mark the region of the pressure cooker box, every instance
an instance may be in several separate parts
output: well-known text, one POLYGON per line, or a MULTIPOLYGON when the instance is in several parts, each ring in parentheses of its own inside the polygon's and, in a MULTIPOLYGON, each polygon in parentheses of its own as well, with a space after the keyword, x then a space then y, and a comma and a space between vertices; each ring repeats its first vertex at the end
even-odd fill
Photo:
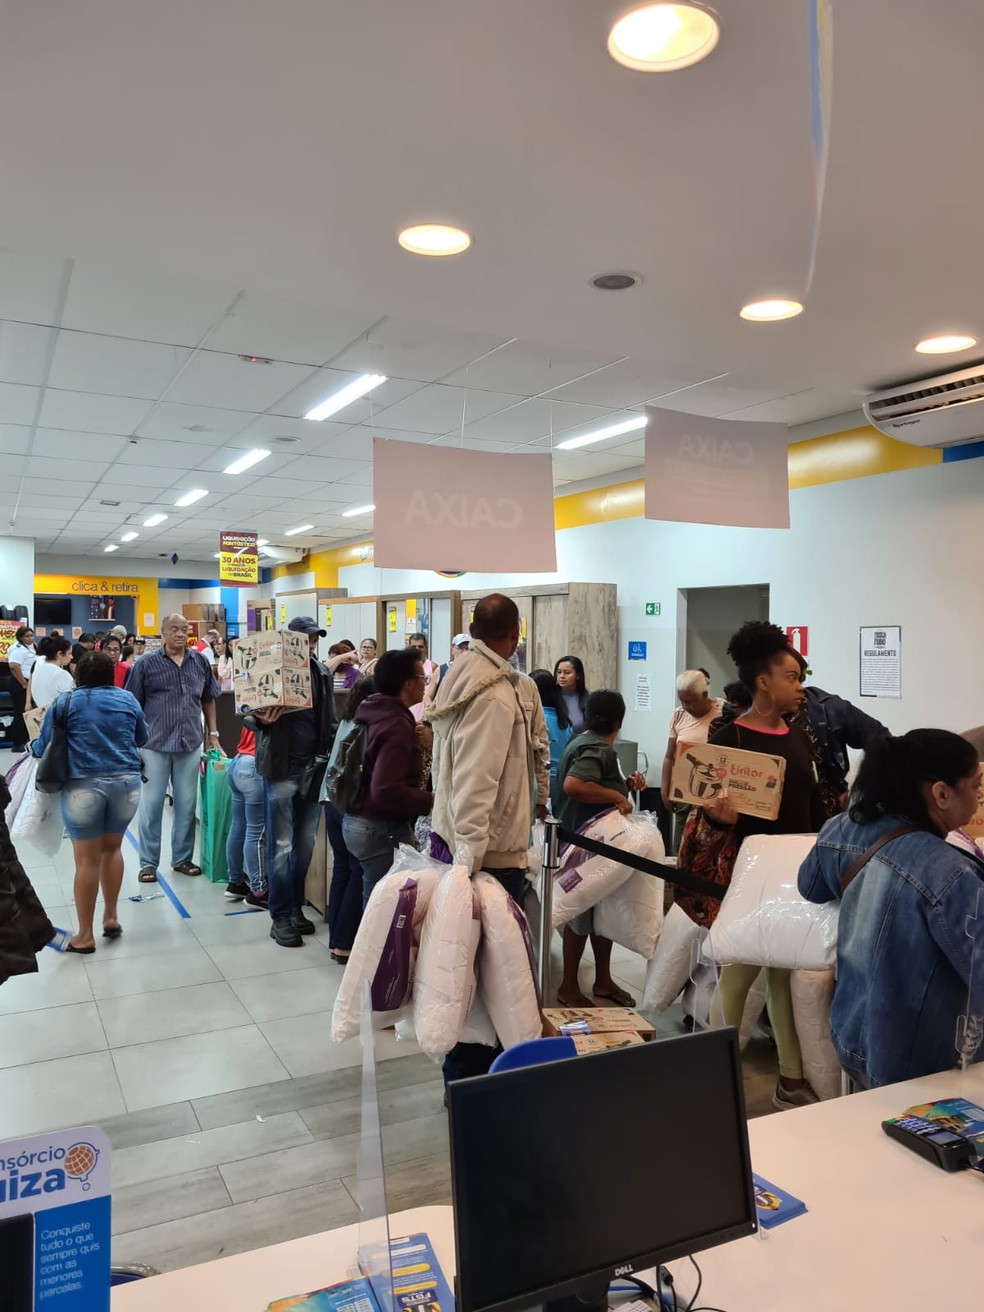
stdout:
POLYGON ((237 710, 242 713, 282 706, 286 711, 312 707, 312 694, 309 657, 309 641, 307 635, 289 630, 253 632, 239 639, 233 651, 234 689, 237 710))
POLYGON ((776 819, 780 806, 786 765, 784 757, 703 743, 694 744, 678 741, 676 760, 671 778, 671 798, 673 802, 702 806, 714 800, 726 786, 729 800, 736 811, 771 821, 776 819))

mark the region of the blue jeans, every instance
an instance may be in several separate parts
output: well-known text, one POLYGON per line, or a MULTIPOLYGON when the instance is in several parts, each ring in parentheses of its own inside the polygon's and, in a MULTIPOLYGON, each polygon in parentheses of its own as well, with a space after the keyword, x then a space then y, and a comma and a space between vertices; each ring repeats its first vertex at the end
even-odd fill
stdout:
POLYGON ((390 871, 396 850, 400 843, 413 844, 413 831, 409 822, 373 820, 366 817, 348 814, 343 818, 343 834, 345 845, 362 866, 363 876, 363 907, 367 904, 373 888, 390 871))
POLYGON ((114 776, 93 776, 70 780, 61 792, 61 809, 64 826, 70 839, 83 841, 98 838, 108 834, 123 834, 137 810, 141 781, 138 773, 114 776))
POLYGON ((198 749, 184 753, 165 753, 143 748, 141 752, 146 780, 142 790, 138 813, 140 866, 157 870, 160 860, 162 818, 168 782, 172 787, 173 805, 171 849, 171 865, 176 866, 194 858, 196 807, 202 751, 198 749))
POLYGON ((363 871, 360 863, 347 848, 343 834, 343 816, 331 803, 325 802, 326 830, 333 854, 333 869, 329 891, 327 914, 329 929, 329 947, 343 952, 351 949, 361 920, 363 905, 363 871))
POLYGON ((234 758, 227 771, 232 801, 231 824, 228 838, 226 855, 230 882, 243 882, 244 874, 252 892, 259 893, 266 888, 264 850, 265 822, 264 787, 263 780, 256 774, 254 756, 241 755, 234 758))
POLYGON ((280 780, 264 780, 268 901, 271 918, 275 920, 289 917, 304 906, 304 882, 311 859, 320 816, 320 805, 316 802, 307 802, 300 793, 304 773, 299 772, 280 780))

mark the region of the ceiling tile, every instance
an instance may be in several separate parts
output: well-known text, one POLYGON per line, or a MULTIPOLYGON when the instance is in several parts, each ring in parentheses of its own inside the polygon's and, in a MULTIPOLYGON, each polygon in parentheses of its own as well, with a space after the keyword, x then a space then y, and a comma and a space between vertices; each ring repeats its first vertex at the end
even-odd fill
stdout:
MULTIPOLYGON (((275 414, 298 419, 333 394, 356 380, 360 374, 336 369, 322 369, 308 376, 304 383, 272 407, 275 414)), ((349 404, 335 417, 335 421, 343 420, 348 424, 363 423, 419 390, 423 386, 419 381, 387 379, 364 398, 349 404)), ((319 421, 305 421, 316 427, 319 421)))
POLYGON ((22 476, 26 471, 28 460, 27 455, 5 454, 0 453, 0 477, 7 479, 22 476))
POLYGON ((372 470, 370 466, 354 474, 348 476, 340 481, 343 485, 368 488, 372 488, 372 470))
POLYGON ((94 481, 80 482, 34 478, 25 478, 23 489, 25 495, 36 493, 69 497, 75 496, 77 502, 81 502, 94 485, 94 481))
MULTIPOLYGON (((616 363, 589 377, 567 384, 551 395, 555 399, 613 408, 631 407, 643 404, 667 393, 686 387, 697 380, 670 378, 654 364, 629 358, 616 363)), ((667 404, 673 404, 667 397, 667 404)))
POLYGON ((465 426, 517 403, 521 398, 506 393, 490 392, 436 384, 424 388, 385 411, 385 425, 392 429, 407 429, 419 432, 429 432, 436 436, 452 431, 458 431, 464 421, 465 426))
POLYGON ((108 435, 67 430, 39 428, 36 432, 32 451, 33 455, 57 459, 73 457, 89 461, 105 463, 114 460, 123 448, 126 439, 120 435, 108 435))
POLYGON ((147 498, 154 490, 169 487, 175 476, 175 469, 164 467, 122 465, 118 464, 108 468, 101 481, 106 488, 112 488, 106 495, 132 499, 147 498))
POLYGON ((52 388, 152 399, 159 397, 191 354, 188 348, 65 330, 59 333, 48 384, 52 388))
POLYGON ((323 365, 365 333, 380 316, 369 311, 318 305, 248 290, 241 298, 232 313, 221 323, 209 339, 207 348, 237 354, 245 354, 316 366, 323 365))
MULTIPOLYGON (((39 421, 43 427, 93 432, 95 433, 128 435, 136 429, 149 407, 149 401, 108 395, 104 396, 73 391, 61 391, 48 388, 45 393, 39 421)), ((0 389, 0 415, 3 415, 3 393, 0 389)))
POLYGON ((250 415, 240 410, 229 410, 218 407, 185 405, 164 401, 157 405, 140 424, 139 431, 140 436, 207 447, 221 445, 232 435, 237 434, 252 421, 250 415))
POLYGON ((518 445, 542 439, 549 439, 551 432, 556 436, 575 426, 605 419, 611 411, 605 409, 535 399, 522 402, 489 417, 466 425, 466 437, 489 441, 510 441, 518 445))
POLYGON ((0 453, 9 454, 26 454, 30 443, 31 426, 0 423, 0 453))
POLYGON ((336 482, 347 475, 365 467, 365 462, 316 456, 301 456, 293 461, 284 471, 283 476, 289 479, 309 479, 313 482, 329 483, 336 482))
POLYGON ((197 355, 168 394, 168 401, 188 404, 254 412, 266 411, 300 384, 311 372, 307 366, 275 362, 269 365, 244 363, 237 356, 204 351, 197 355))
POLYGON ((237 434, 245 445, 267 447, 274 450, 304 454, 317 449, 326 441, 351 431, 353 427, 350 421, 336 422, 329 420, 319 423, 277 414, 259 415, 237 434), (278 436, 297 438, 296 442, 282 444, 275 441, 278 436))
POLYGON ((80 484, 92 484, 98 482, 105 468, 105 462, 100 462, 46 458, 39 456, 30 456, 26 473, 33 478, 54 478, 78 480, 80 484))
POLYGON ((531 397, 567 384, 573 379, 601 368, 613 362, 612 355, 591 355, 579 352, 560 351, 535 343, 517 340, 448 376, 444 381, 494 391, 504 391, 531 397))
POLYGON ((336 367, 352 370, 356 373, 382 373, 390 378, 432 382, 467 364, 503 343, 503 337, 484 333, 456 331, 400 319, 388 318, 372 331, 366 339, 355 344, 334 362, 336 367))
POLYGON ((312 489, 312 482, 307 480, 275 477, 263 481, 264 488, 269 490, 270 497, 281 500, 310 496, 312 489))
MULTIPOLYGON (((195 452, 198 461, 194 468, 208 472, 220 473, 238 458, 254 448, 254 444, 237 437, 233 439, 234 444, 217 449, 195 452)), ((244 485, 246 481, 253 482, 258 477, 266 477, 280 470, 296 458, 292 448, 285 447, 272 449, 270 455, 241 475, 226 476, 244 485)))
POLYGON ((60 509, 67 515, 74 514, 81 504, 78 496, 70 496, 50 495, 43 493, 32 493, 29 498, 23 497, 21 503, 48 509, 60 509))
MULTIPOLYGON (((62 322, 63 327, 136 339, 195 347, 224 315, 238 289, 155 274, 143 269, 110 267, 79 260, 74 267, 62 322)), ((47 318, 34 322, 51 322, 47 318)))
POLYGON ((0 421, 4 424, 33 425, 39 393, 38 387, 10 383, 0 383, 0 421))
POLYGON ((0 326, 0 381, 39 386, 44 382, 46 366, 53 330, 32 324, 1 321, 0 326))
POLYGON ((61 285, 69 263, 60 258, 25 253, 20 251, 2 250, 0 254, 0 303, 5 318, 37 325, 50 325, 55 323, 61 285))
POLYGON ((340 459, 372 460, 373 429, 363 426, 340 431, 315 448, 312 454, 340 459))

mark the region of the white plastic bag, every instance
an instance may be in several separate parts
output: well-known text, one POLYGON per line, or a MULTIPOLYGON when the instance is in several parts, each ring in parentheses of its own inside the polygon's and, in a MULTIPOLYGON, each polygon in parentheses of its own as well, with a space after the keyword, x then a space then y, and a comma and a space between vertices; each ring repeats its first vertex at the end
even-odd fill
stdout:
POLYGON ((4 814, 9 829, 12 825, 29 787, 33 790, 36 770, 36 761, 31 755, 25 754, 17 759, 5 774, 5 779, 11 799, 4 814))
POLYGON ((528 863, 526 875, 528 881, 538 888, 542 870, 542 866, 545 831, 545 827, 543 821, 536 821, 532 829, 531 842, 528 854, 528 863))
POLYGON ((480 900, 482 923, 482 938, 479 950, 478 991, 484 1002, 498 1039, 504 1048, 542 1035, 542 1024, 531 937, 525 916, 497 879, 486 873, 478 873, 472 878, 480 900))
POLYGON ((744 841, 737 857, 731 881, 711 930, 704 954, 719 964, 742 963, 793 969, 824 970, 834 967, 836 954, 838 903, 814 904, 805 900, 797 889, 797 876, 802 862, 815 845, 815 834, 795 835, 751 835, 744 841))
POLYGON ((667 912, 655 951, 652 955, 647 968, 642 1005, 645 1010, 662 1011, 669 1007, 686 987, 691 977, 695 949, 707 935, 707 930, 698 925, 675 903, 667 912))
POLYGON ((791 976, 791 988, 795 1023, 802 1054, 804 1075, 820 1099, 827 1100, 840 1096, 842 1069, 830 1037, 829 1020, 835 985, 834 971, 816 971, 794 970, 791 976))
MULTIPOLYGON (((596 855, 571 845, 566 849, 553 883, 552 926, 556 928, 595 906, 629 878, 633 870, 614 858, 596 855)), ((637 816, 623 816, 613 809, 600 814, 580 831, 588 838, 642 856, 651 841, 651 824, 637 816)))
POLYGON ((63 832, 59 795, 38 791, 34 785, 39 761, 33 757, 27 757, 23 764, 19 763, 11 773, 19 795, 19 801, 7 808, 6 817, 11 840, 15 846, 26 842, 47 857, 54 857, 60 849, 63 832))
MULTIPOLYGON (((663 879, 633 869, 628 878, 595 906, 594 932, 648 959, 653 957, 663 924, 664 892, 665 885, 663 879)), ((665 848, 657 827, 653 822, 647 845, 639 854, 649 860, 660 861, 665 858, 665 848)))
POLYGON ((364 985, 370 983, 374 1028, 387 1028, 400 1018, 410 999, 422 925, 433 893, 446 868, 408 847, 400 846, 392 869, 374 888, 367 905, 335 1001, 332 1018, 332 1039, 341 1042, 359 1033, 364 985))
POLYGON ((481 931, 481 913, 478 895, 466 866, 456 865, 446 870, 432 896, 421 935, 413 993, 413 1020, 418 1043, 433 1060, 440 1061, 460 1039, 476 990, 475 962, 481 931))

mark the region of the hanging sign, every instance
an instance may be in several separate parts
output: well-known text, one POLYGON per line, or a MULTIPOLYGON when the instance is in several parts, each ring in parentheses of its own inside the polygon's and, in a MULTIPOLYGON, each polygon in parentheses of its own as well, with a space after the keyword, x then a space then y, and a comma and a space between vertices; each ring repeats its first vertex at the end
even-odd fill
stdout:
POLYGON ((259 571, 258 536, 256 532, 233 530, 224 530, 220 532, 219 552, 219 579, 221 584, 228 586, 249 586, 259 583, 259 571))
POLYGON ((375 564, 380 567, 438 570, 448 563, 449 547, 462 570, 500 573, 554 571, 556 567, 552 463, 549 454, 513 455, 375 439, 373 445, 373 501, 375 505, 375 564))

